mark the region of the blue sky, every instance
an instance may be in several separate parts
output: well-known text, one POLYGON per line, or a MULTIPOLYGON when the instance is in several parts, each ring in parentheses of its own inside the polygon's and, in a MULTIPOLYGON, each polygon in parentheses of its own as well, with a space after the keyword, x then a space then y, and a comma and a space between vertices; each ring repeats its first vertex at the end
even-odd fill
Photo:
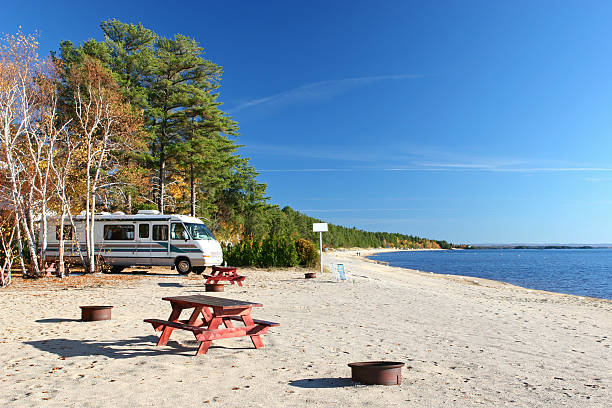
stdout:
POLYGON ((201 42, 211 60, 224 67, 222 94, 223 106, 241 125, 242 155, 250 157, 275 204, 285 205, 330 222, 368 230, 402 232, 460 243, 612 243, 612 46, 612 3, 607 1, 335 1, 244 1, 216 2, 103 1, 93 5, 67 1, 14 2, 3 6, 0 31, 13 34, 20 24, 25 32, 40 31, 42 53, 57 49, 61 40, 81 42, 89 38, 102 39, 99 21, 110 18, 142 24, 162 35, 185 34, 201 42))

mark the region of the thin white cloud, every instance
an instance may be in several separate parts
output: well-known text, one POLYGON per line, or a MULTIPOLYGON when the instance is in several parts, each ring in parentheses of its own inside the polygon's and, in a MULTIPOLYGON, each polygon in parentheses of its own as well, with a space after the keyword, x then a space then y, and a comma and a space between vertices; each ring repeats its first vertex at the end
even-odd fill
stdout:
POLYGON ((420 165, 427 167, 439 168, 460 169, 488 169, 497 168, 497 165, 487 164, 481 164, 459 163, 417 163, 420 165))
POLYGON ((235 113, 239 111, 257 106, 263 106, 276 107, 285 106, 305 101, 331 97, 348 91, 351 89, 377 82, 391 80, 399 80, 421 78, 423 75, 417 75, 404 74, 400 75, 392 75, 350 78, 346 79, 322 81, 308 84, 266 97, 249 100, 229 109, 230 113, 235 113))
POLYGON ((261 156, 284 157, 291 157, 326 160, 364 162, 375 162, 385 157, 381 154, 375 155, 372 152, 372 147, 334 146, 327 145, 323 147, 314 145, 305 145, 293 146, 273 144, 249 143, 242 147, 248 156, 255 154, 261 156))
POLYGON ((329 172, 482 172, 519 173, 612 173, 612 166, 596 166, 557 160, 529 158, 485 157, 446 151, 425 146, 413 146, 355 145, 344 146, 328 145, 324 147, 303 145, 295 146, 264 144, 255 143, 245 148, 251 153, 289 158, 309 158, 323 160, 333 160, 338 167, 312 167, 259 169, 263 173, 306 173, 329 172), (374 165, 384 161, 386 166, 374 165), (341 165, 344 161, 348 165, 341 165))
MULTIPOLYGON (((471 162, 429 162, 413 163, 418 166, 422 166, 426 169, 434 170, 438 171, 442 170, 453 171, 475 171, 533 173, 544 172, 555 172, 559 173, 564 172, 612 172, 612 167, 578 166, 573 166, 569 165, 563 166, 554 166, 554 167, 542 165, 542 161, 540 166, 533 165, 534 161, 530 163, 525 161, 507 160, 495 160, 484 160, 471 162)), ((412 170, 412 168, 407 168, 407 170, 412 170)), ((400 168, 396 170, 401 170, 401 166, 400 168)))
POLYGON ((323 146, 319 144, 301 145, 272 144, 256 142, 245 142, 242 148, 248 156, 256 155, 260 156, 305 158, 316 159, 334 160, 334 162, 391 163, 399 168, 403 168, 412 166, 442 169, 447 168, 509 168, 526 166, 530 163, 522 159, 515 159, 471 156, 442 150, 436 147, 425 146, 410 143, 379 144, 377 135, 373 135, 369 138, 374 142, 366 144, 331 144, 327 143, 323 146))

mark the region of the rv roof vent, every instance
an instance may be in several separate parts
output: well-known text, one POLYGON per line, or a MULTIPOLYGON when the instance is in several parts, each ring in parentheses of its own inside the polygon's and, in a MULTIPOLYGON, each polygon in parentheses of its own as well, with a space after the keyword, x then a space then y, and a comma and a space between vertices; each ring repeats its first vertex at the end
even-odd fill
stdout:
POLYGON ((137 214, 157 215, 158 215, 161 213, 157 210, 139 210, 137 214))
POLYGON ((121 211, 115 211, 117 212, 113 212, 112 215, 116 215, 118 216, 125 215, 125 213, 121 211))

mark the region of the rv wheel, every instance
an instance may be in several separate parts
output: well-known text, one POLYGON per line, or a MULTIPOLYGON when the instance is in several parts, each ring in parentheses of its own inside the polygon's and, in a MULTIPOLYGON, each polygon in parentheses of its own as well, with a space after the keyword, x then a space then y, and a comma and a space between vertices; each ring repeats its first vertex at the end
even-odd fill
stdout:
POLYGON ((183 275, 187 275, 191 270, 191 265, 188 259, 184 258, 183 258, 176 260, 176 268, 179 274, 183 275))

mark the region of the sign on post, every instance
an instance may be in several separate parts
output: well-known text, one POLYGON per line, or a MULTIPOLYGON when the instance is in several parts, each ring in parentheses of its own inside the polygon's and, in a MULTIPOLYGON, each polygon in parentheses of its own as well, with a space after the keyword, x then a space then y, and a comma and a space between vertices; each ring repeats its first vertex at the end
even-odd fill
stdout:
POLYGON ((326 223, 313 223, 313 231, 316 232, 327 232, 328 230, 328 224, 326 223))
POLYGON ((320 257, 321 275, 323 272, 322 251, 322 232, 327 232, 328 230, 328 224, 326 223, 313 223, 313 231, 315 232, 319 232, 320 234, 320 257))

